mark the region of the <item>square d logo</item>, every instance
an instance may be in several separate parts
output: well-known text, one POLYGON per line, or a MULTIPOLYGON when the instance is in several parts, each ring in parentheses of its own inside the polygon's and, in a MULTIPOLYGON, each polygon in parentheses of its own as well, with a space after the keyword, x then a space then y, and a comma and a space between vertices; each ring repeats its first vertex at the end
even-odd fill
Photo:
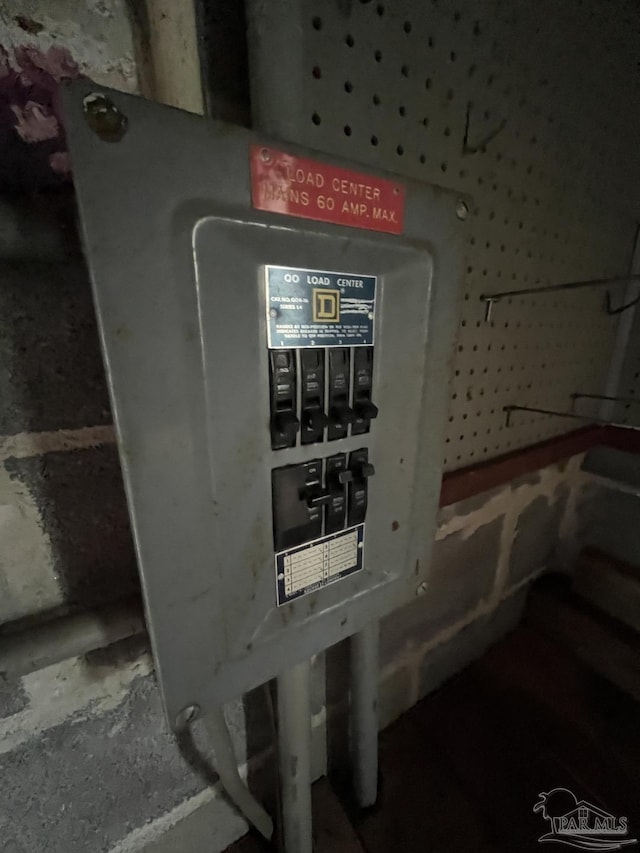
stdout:
POLYGON ((340 322, 340 290, 314 289, 313 290, 313 322, 340 322))

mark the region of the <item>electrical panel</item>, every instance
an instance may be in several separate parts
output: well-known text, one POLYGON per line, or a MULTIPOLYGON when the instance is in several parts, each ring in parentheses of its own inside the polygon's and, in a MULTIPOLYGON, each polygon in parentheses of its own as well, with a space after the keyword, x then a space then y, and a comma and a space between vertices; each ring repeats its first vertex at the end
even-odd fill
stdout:
POLYGON ((453 193, 369 171, 222 124, 78 81, 65 89, 66 124, 136 546, 156 664, 169 720, 173 726, 186 706, 206 708, 240 694, 358 630, 418 594, 426 580, 440 485, 450 360, 458 313, 468 202, 453 193))

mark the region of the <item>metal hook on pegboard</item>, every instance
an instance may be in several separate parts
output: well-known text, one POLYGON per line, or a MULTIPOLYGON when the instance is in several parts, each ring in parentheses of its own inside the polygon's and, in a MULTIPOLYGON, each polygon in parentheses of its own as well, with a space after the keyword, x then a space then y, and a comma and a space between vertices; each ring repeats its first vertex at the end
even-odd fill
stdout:
MULTIPOLYGON (((635 282, 640 282, 640 273, 626 276, 606 279, 599 279, 564 283, 540 287, 485 294, 480 295, 480 301, 485 302, 485 322, 490 322, 493 306, 497 302, 501 301, 506 298, 519 297, 593 287, 608 287, 635 282)), ((609 292, 607 290, 607 314, 620 314, 640 301, 640 296, 633 301, 617 309, 612 309, 609 292)))
POLYGON ((470 124, 473 105, 470 100, 467 105, 465 125, 462 150, 463 155, 485 152, 487 145, 497 137, 507 125, 507 118, 501 120, 490 132, 486 134, 474 144, 471 144, 469 140, 470 134, 470 124))
POLYGON ((579 420, 599 425, 620 427, 625 429, 640 430, 640 425, 635 425, 620 423, 615 423, 606 419, 571 412, 533 407, 516 405, 510 405, 502 407, 506 417, 505 422, 506 427, 512 427, 512 416, 514 412, 526 412, 544 415, 551 417, 559 417, 579 420))
POLYGON ((575 412, 575 404, 578 399, 587 399, 610 402, 617 402, 626 405, 640 404, 640 398, 636 398, 621 396, 616 396, 601 394, 575 392, 570 395, 571 401, 571 412, 575 412))
POLYGON ((640 295, 626 304, 614 309, 612 306, 611 294, 607 290, 606 295, 606 313, 609 315, 618 315, 633 307, 640 302, 640 295))

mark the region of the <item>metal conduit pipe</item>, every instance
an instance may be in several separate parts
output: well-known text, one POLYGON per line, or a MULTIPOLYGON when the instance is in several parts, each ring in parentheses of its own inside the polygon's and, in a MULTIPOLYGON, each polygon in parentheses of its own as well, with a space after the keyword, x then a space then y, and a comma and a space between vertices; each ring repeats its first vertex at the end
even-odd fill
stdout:
MULTIPOLYGON (((297 70, 303 48, 303 40, 299 38, 291 40, 288 28, 268 26, 267 5, 261 0, 247 0, 245 8, 250 66, 251 98, 251 111, 254 129, 281 139, 296 140, 295 123, 296 108, 303 102, 303 85, 297 70), (265 37, 266 25, 274 55, 278 56, 278 62, 270 67, 267 74, 263 74, 260 65, 266 52, 255 48, 265 37)), ((312 853, 310 662, 305 661, 279 675, 277 679, 278 711, 278 742, 284 845, 286 853, 312 853)), ((301 17, 301 6, 294 0, 281 0, 280 9, 283 19, 299 21, 301 17)))
POLYGON ((351 743, 354 789, 358 804, 363 808, 372 806, 377 800, 378 754, 378 684, 379 662, 379 623, 375 620, 350 638, 351 682, 351 743))
POLYGON ((6 679, 19 677, 71 658, 103 648, 130 637, 144 634, 146 630, 141 602, 137 598, 127 600, 111 607, 100 610, 62 616, 43 623, 0 637, 0 678, 6 679))
POLYGON ((305 661, 280 674, 277 679, 278 707, 278 733, 280 776, 282 801, 284 846, 286 853, 312 853, 311 770, 311 719, 310 696, 310 661, 305 661))
POLYGON ((202 721, 209 737, 215 753, 216 767, 223 788, 241 813, 267 840, 271 839, 273 832, 273 823, 270 816, 250 791, 241 778, 238 770, 237 761, 227 724, 221 707, 217 707, 203 716, 202 721))

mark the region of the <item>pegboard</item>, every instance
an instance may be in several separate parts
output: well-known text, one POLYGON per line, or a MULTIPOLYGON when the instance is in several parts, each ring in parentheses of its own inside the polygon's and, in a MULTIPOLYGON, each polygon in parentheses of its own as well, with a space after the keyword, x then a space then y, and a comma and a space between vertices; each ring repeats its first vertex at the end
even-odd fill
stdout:
POLYGON ((445 467, 453 470, 577 428, 575 421, 517 412, 507 428, 502 407, 513 403, 567 411, 572 392, 603 392, 618 320, 605 314, 602 289, 513 298, 495 306, 491 324, 485 324, 481 293, 624 275, 629 269, 639 208, 640 170, 638 136, 640 9, 630 2, 531 0, 468 2, 413 0, 317 2, 298 0, 267 4, 249 2, 250 62, 253 113, 258 126, 269 133, 360 162, 469 193, 475 201, 451 397, 445 467))

